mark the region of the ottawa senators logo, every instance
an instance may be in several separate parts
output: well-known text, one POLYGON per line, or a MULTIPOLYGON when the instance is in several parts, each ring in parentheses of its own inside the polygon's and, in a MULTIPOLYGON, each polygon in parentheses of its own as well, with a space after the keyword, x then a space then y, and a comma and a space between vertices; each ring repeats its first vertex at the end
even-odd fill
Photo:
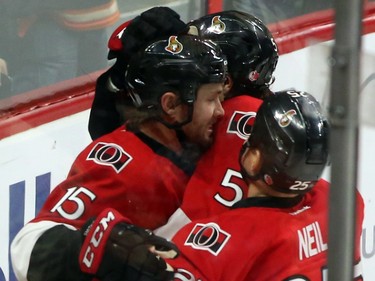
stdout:
POLYGON ((292 119, 293 116, 297 114, 295 110, 293 109, 290 110, 283 114, 279 120, 279 124, 281 127, 285 127, 289 125, 291 123, 292 119))
POLYGON ((232 116, 227 129, 227 133, 232 133, 237 134, 240 138, 245 140, 249 137, 256 113, 254 112, 247 112, 235 111, 232 116))
POLYGON ((225 23, 220 19, 220 16, 215 16, 212 18, 211 25, 208 30, 214 33, 219 34, 225 31, 226 27, 225 23))
POLYGON ((192 230, 189 235, 186 241, 185 240, 185 245, 190 246, 195 249, 208 251, 214 255, 217 256, 224 247, 226 243, 227 243, 231 236, 230 234, 224 231, 216 223, 212 223, 203 224, 197 223, 192 230))
POLYGON ((90 160, 100 165, 111 166, 118 174, 133 158, 129 154, 124 151, 121 147, 116 144, 112 143, 108 143, 98 142, 93 148, 89 154, 86 160, 90 160))
POLYGON ((169 46, 165 47, 165 50, 173 54, 177 54, 181 52, 183 49, 183 45, 177 40, 177 36, 170 36, 169 38, 168 45, 169 46))

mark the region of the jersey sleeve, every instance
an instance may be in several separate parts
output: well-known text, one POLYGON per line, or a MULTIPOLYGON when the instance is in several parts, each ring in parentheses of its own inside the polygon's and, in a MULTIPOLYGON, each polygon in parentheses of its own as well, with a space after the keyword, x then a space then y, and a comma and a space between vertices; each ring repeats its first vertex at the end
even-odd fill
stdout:
POLYGON ((19 232, 13 242, 11 250, 12 261, 17 277, 21 280, 81 280, 72 276, 78 274, 76 260, 76 255, 81 246, 80 228, 90 219, 95 217, 103 210, 109 207, 115 209, 126 219, 139 227, 153 229, 165 223, 169 217, 181 202, 183 190, 188 178, 186 174, 167 159, 156 154, 147 146, 125 131, 117 130, 112 137, 101 138, 89 145, 75 160, 67 178, 53 189, 38 215, 19 232), (130 141, 128 146, 121 145, 119 140, 127 136, 130 141), (72 275, 67 279, 61 279, 69 273, 63 273, 67 270, 71 270, 72 275))
POLYGON ((27 280, 82 280, 81 272, 78 267, 78 254, 81 243, 81 233, 71 226, 48 221, 40 221, 42 222, 29 223, 17 234, 11 245, 11 255, 14 272, 18 281, 27 280))

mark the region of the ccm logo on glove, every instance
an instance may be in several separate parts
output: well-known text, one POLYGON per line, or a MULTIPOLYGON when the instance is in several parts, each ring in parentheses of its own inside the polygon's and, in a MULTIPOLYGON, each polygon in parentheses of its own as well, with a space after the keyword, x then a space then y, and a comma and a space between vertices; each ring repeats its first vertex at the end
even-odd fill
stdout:
POLYGON ((114 226, 120 222, 129 222, 125 218, 116 211, 112 209, 105 209, 97 218, 88 228, 85 233, 86 237, 82 246, 79 259, 80 263, 81 270, 86 273, 92 274, 96 273, 100 265, 103 255, 104 255, 106 243, 114 226))

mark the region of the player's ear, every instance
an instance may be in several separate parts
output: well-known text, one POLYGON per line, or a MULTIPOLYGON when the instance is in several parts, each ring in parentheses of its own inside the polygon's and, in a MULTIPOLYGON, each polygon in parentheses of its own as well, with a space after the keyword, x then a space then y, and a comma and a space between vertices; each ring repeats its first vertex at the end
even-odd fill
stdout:
POLYGON ((181 118, 181 114, 182 109, 180 105, 181 105, 180 97, 174 93, 172 92, 165 92, 161 97, 160 102, 162 110, 163 111, 168 122, 169 122, 173 123, 177 121, 178 122, 181 118))
POLYGON ((169 115, 173 114, 176 109, 176 108, 179 103, 179 98, 175 93, 171 92, 166 92, 161 96, 161 100, 160 101, 162 110, 168 115, 169 115))
POLYGON ((256 148, 248 148, 245 152, 242 157, 242 162, 243 166, 247 172, 250 176, 254 176, 258 174, 261 168, 262 162, 262 158, 260 150, 256 148))
POLYGON ((228 74, 224 83, 223 92, 224 90, 224 96, 228 96, 228 94, 232 88, 233 86, 233 80, 231 76, 229 75, 228 74))

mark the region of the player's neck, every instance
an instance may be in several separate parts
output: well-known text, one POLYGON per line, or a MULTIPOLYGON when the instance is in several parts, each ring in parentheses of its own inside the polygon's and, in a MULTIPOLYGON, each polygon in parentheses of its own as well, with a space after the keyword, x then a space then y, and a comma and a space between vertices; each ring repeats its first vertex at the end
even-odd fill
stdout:
POLYGON ((180 155, 181 154, 183 149, 181 144, 177 138, 175 130, 167 127, 161 123, 157 121, 150 121, 145 123, 140 126, 140 131, 169 149, 180 155))

